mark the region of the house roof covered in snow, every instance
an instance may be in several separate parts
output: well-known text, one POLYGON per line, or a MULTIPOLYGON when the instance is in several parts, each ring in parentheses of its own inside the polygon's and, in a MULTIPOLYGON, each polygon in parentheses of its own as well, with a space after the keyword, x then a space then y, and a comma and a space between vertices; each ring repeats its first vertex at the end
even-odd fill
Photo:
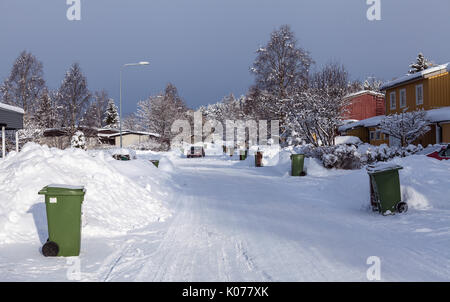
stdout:
POLYGON ((427 113, 427 117, 429 120, 429 121, 434 123, 441 122, 445 122, 450 121, 450 107, 441 107, 443 108, 428 110, 427 113))
POLYGON ((375 96, 384 97, 386 96, 382 93, 370 90, 360 90, 360 91, 346 95, 345 97, 344 95, 344 99, 348 99, 357 97, 362 95, 369 94, 375 96))
MULTIPOLYGON (((123 137, 125 135, 135 134, 133 135, 140 135, 157 137, 161 136, 159 134, 147 132, 139 131, 123 130, 122 133, 123 137)), ((119 133, 109 134, 99 134, 99 136, 106 137, 115 137, 120 136, 120 131, 119 133)))
POLYGON ((385 118, 385 115, 379 115, 381 116, 376 116, 363 120, 352 123, 349 123, 339 127, 339 131, 345 131, 360 127, 374 127, 380 124, 381 120, 385 118))
MULTIPOLYGON (((434 109, 426 111, 426 117, 431 123, 435 123, 446 122, 450 121, 450 107, 443 107, 438 109, 434 109)), ((381 121, 385 116, 383 115, 381 116, 377 116, 367 119, 359 121, 353 123, 349 123, 339 127, 339 131, 344 132, 342 131, 347 131, 355 128, 362 127, 374 127, 379 125, 381 121)))
POLYGON ((14 106, 9 105, 2 103, 0 103, 0 125, 8 130, 15 130, 22 129, 23 127, 23 122, 24 110, 21 108, 14 106))
POLYGON ((22 108, 6 104, 2 103, 0 103, 0 109, 4 110, 18 113, 23 114, 24 114, 24 110, 22 108))
POLYGON ((444 64, 433 67, 428 68, 420 72, 417 72, 413 74, 406 74, 406 75, 386 83, 382 85, 381 90, 386 90, 400 85, 409 82, 425 78, 436 75, 441 73, 450 72, 450 63, 445 63, 447 64, 444 64))

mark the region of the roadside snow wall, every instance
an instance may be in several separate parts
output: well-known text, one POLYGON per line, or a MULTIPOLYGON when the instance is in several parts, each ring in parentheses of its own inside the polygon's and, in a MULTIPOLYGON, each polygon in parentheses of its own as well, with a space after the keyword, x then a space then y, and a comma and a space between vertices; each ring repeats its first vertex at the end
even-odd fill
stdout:
POLYGON ((0 243, 17 242, 29 240, 39 235, 39 239, 44 242, 47 238, 47 226, 44 196, 38 195, 38 191, 46 185, 53 184, 84 185, 87 191, 83 205, 83 236, 110 236, 122 234, 134 229, 142 227, 152 222, 163 220, 170 215, 160 202, 154 198, 154 191, 150 192, 122 174, 108 162, 113 160, 101 152, 96 153, 94 157, 82 150, 76 149, 61 150, 29 143, 23 149, 20 153, 10 153, 6 159, 0 162, 0 243))

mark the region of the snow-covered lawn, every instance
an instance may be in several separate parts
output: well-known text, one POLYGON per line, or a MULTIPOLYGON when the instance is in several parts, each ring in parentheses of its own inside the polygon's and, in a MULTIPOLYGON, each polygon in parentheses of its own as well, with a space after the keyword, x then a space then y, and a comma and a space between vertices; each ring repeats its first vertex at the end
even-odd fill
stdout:
POLYGON ((37 191, 48 183, 60 182, 87 185, 84 213, 82 252, 80 256, 81 280, 88 281, 343 281, 366 281, 367 257, 378 256, 381 260, 381 280, 386 281, 450 281, 450 162, 442 162, 419 155, 393 161, 405 167, 400 172, 403 194, 411 209, 405 214, 384 217, 369 210, 369 185, 366 170, 345 171, 327 170, 314 160, 307 158, 308 177, 294 178, 289 176, 289 154, 281 153, 279 165, 254 169, 252 157, 242 163, 228 156, 212 156, 201 159, 184 159, 173 153, 138 152, 138 159, 126 162, 112 160, 102 152, 60 151, 32 146, 18 154, 10 155, 0 166, 0 281, 28 280, 66 281, 68 268, 73 267, 73 259, 43 257, 39 250, 46 237, 45 206, 37 191), (161 159, 160 169, 155 169, 148 159, 161 159))

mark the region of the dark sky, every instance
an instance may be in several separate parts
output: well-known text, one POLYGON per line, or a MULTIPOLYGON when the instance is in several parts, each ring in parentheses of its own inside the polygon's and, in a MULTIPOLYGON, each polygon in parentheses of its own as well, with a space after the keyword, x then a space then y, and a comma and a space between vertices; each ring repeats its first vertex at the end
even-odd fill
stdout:
POLYGON ((162 90, 168 82, 174 83, 189 106, 196 107, 202 104, 214 103, 232 91, 236 96, 243 94, 254 81, 249 69, 255 57, 255 50, 266 43, 271 31, 283 24, 290 24, 295 32, 301 46, 311 52, 313 58, 319 66, 331 60, 345 64, 353 79, 362 79, 372 75, 388 80, 407 72, 409 63, 414 60, 420 50, 436 63, 450 62, 450 38, 448 34, 450 27, 450 0, 382 0, 381 21, 369 22, 366 18, 367 5, 365 0, 106 0, 81 0, 81 21, 68 21, 65 14, 68 7, 65 0, 0 0, 0 81, 7 76, 15 59, 22 50, 29 50, 43 62, 46 82, 52 88, 57 88, 69 66, 78 61, 87 77, 90 90, 106 89, 118 104, 119 94, 119 72, 121 64, 144 60, 151 61, 151 66, 126 69, 124 77, 124 112, 133 112, 136 108, 136 102, 162 90))

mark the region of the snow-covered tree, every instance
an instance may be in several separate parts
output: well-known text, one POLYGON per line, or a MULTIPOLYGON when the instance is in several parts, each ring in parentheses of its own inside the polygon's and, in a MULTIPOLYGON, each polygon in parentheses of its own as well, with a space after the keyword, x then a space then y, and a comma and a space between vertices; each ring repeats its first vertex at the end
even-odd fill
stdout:
POLYGON ((117 107, 112 99, 110 99, 107 106, 105 113, 104 123, 106 127, 113 128, 118 128, 119 126, 119 118, 118 111, 117 107))
POLYGON ((419 53, 415 63, 410 64, 410 68, 411 68, 409 71, 410 74, 414 74, 414 73, 422 71, 428 68, 432 65, 424 56, 422 53, 419 53))
POLYGON ((265 47, 260 47, 257 51, 257 57, 250 71, 256 76, 256 83, 257 87, 275 95, 279 100, 287 97, 293 89, 306 84, 310 67, 313 62, 308 52, 297 46, 297 41, 294 33, 288 25, 282 25, 279 29, 272 32, 270 40, 265 47))
POLYGON ((62 114, 64 125, 70 128, 71 134, 74 134, 77 127, 84 114, 89 102, 91 95, 87 87, 87 81, 85 76, 84 76, 78 63, 74 63, 67 72, 63 81, 59 89, 58 98, 58 103, 62 108, 62 114))
POLYGON ((83 118, 83 125, 90 127, 94 127, 101 128, 106 125, 105 120, 105 114, 107 110, 109 101, 112 100, 108 97, 108 93, 104 90, 96 91, 93 96, 91 103, 89 105, 83 118))
POLYGON ((58 109, 54 100, 54 93, 50 92, 46 89, 44 89, 39 99, 39 103, 38 107, 34 116, 34 120, 37 126, 43 129, 56 127, 58 123, 59 118, 58 117, 58 109))
POLYGON ((376 79, 378 78, 372 77, 368 77, 364 82, 363 86, 364 90, 368 90, 372 91, 379 92, 381 91, 381 87, 383 83, 383 81, 376 79))
POLYGON ((400 140, 403 147, 407 146, 423 135, 430 131, 429 122, 426 116, 426 111, 422 110, 407 112, 403 112, 399 114, 394 114, 387 116, 381 121, 380 126, 381 131, 388 135, 396 138, 400 140))
POLYGON ((123 119, 123 128, 127 130, 140 131, 144 130, 137 115, 134 113, 133 113, 126 115, 123 119))
POLYGON ((171 132, 171 127, 174 121, 178 119, 186 119, 185 115, 187 108, 184 102, 178 94, 176 87, 169 83, 166 87, 165 92, 155 96, 151 96, 146 100, 138 102, 138 110, 137 115, 140 120, 142 125, 146 130, 159 134, 161 142, 168 147, 174 135, 171 132))
POLYGON ((71 141, 71 147, 73 148, 77 148, 81 149, 86 150, 86 139, 84 133, 81 131, 76 131, 74 135, 72 136, 71 141))
POLYGON ((280 110, 285 117, 286 125, 286 132, 289 137, 299 140, 303 139, 316 146, 322 145, 327 146, 334 145, 334 139, 337 134, 337 129, 341 122, 343 114, 348 106, 348 101, 343 97, 347 93, 348 83, 348 74, 344 67, 334 63, 329 63, 323 69, 312 76, 310 82, 310 87, 305 91, 301 89, 291 97, 280 102, 279 103, 280 110))
POLYGON ((42 64, 35 56, 30 53, 23 51, 16 60, 9 75, 0 87, 0 93, 2 102, 23 108, 26 114, 32 116, 37 108, 38 106, 38 100, 42 91, 45 87, 45 82, 43 78, 43 68, 42 64))

